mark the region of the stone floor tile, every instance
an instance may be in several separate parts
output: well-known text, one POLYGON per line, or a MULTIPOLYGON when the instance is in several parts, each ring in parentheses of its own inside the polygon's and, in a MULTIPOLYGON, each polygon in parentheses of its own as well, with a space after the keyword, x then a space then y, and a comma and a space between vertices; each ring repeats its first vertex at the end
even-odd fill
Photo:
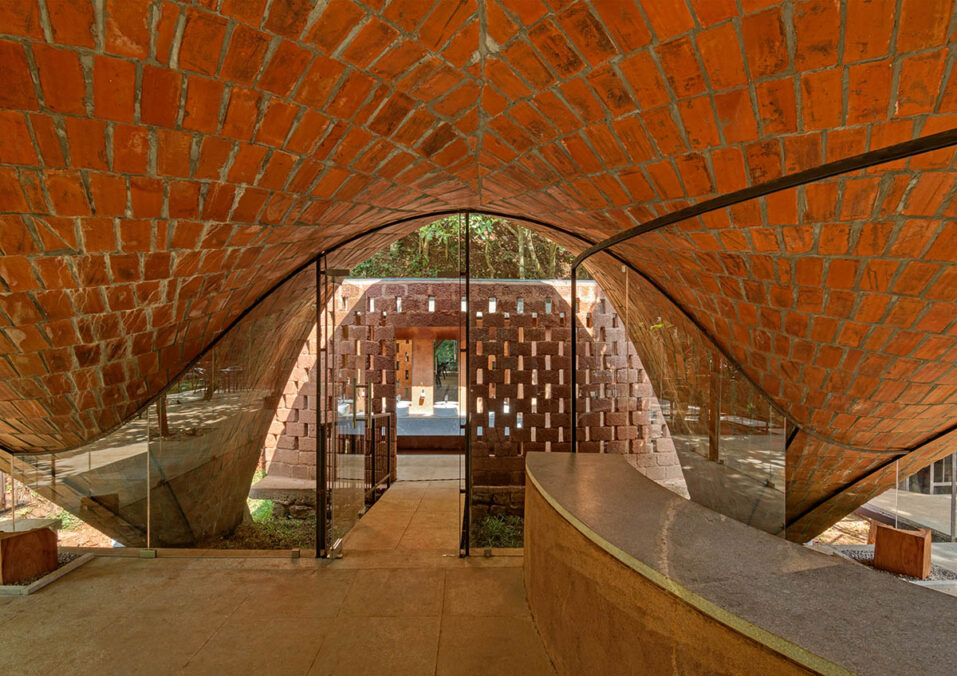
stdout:
POLYGON ((440 621, 438 617, 409 617, 370 618, 363 617, 340 617, 330 629, 309 672, 309 676, 349 676, 353 675, 386 674, 390 676, 416 676, 434 674, 439 640, 440 621))
POLYGON ((446 575, 444 613, 450 615, 460 615, 494 617, 531 617, 525 595, 523 572, 522 568, 510 568, 476 567, 447 570, 446 575))
POLYGON ((308 672, 334 621, 329 618, 271 617, 267 620, 255 615, 234 615, 226 620, 218 630, 195 653, 189 660, 184 671, 189 674, 210 674, 263 676, 267 674, 300 675, 308 672))
POLYGON ((445 615, 442 619, 441 636, 436 671, 437 676, 448 676, 480 674, 484 676, 526 676, 551 675, 555 673, 531 619, 527 618, 456 616, 445 615))
POLYGON ((333 617, 339 612, 345 597, 357 577, 357 571, 324 569, 316 571, 310 571, 274 573, 247 585, 247 595, 235 612, 236 616, 256 618, 310 618, 333 617))
POLYGON ((133 604, 133 609, 140 612, 173 612, 192 613, 199 609, 208 614, 228 614, 233 612, 245 599, 249 592, 248 583, 251 573, 244 574, 239 571, 228 570, 215 575, 187 571, 182 575, 166 581, 161 587, 145 597, 142 602, 133 604))
POLYGON ((187 662, 227 620, 227 616, 207 613, 203 607, 195 607, 191 613, 173 612, 139 612, 122 615, 91 642, 89 635, 79 646, 73 658, 74 664, 69 673, 110 674, 165 674, 178 672, 187 662))
POLYGON ((410 568, 391 570, 356 570, 356 577, 342 604, 340 614, 346 616, 387 617, 392 616, 438 616, 442 610, 445 571, 431 568, 410 568))
POLYGON ((8 623, 0 634, 0 674, 15 674, 19 676, 47 676, 51 674, 72 674, 78 672, 78 655, 105 640, 111 629, 120 625, 120 618, 107 603, 101 605, 98 613, 84 617, 77 617, 35 614, 26 610, 16 618, 14 623, 8 623))

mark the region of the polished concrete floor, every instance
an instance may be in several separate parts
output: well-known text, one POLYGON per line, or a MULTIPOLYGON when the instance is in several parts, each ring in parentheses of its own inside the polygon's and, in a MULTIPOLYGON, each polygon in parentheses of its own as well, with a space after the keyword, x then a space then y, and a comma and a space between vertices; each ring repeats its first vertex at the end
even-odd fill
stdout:
POLYGON ((99 557, 33 596, 17 598, 0 597, 0 674, 392 674, 553 674, 525 601, 521 556, 462 559, 457 557, 459 495, 457 481, 422 480, 397 482, 344 541, 344 558, 330 562, 306 558, 160 558, 153 560, 99 557))

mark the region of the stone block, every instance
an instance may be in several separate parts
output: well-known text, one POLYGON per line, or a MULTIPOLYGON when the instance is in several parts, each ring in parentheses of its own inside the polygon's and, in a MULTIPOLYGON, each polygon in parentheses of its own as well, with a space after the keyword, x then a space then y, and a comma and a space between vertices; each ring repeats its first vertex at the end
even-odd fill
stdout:
POLYGON ((279 463, 290 466, 295 466, 298 462, 298 451, 282 448, 278 448, 274 455, 274 463, 279 463))
POLYGON ((673 453, 676 451, 674 443, 672 439, 663 437, 654 440, 655 452, 660 453, 673 453))
POLYGON ((47 526, 24 531, 10 532, 0 532, 0 585, 15 585, 56 569, 58 564, 57 551, 57 534, 47 526))
POLYGON ((640 473, 652 480, 658 482, 668 479, 668 472, 665 468, 654 466, 652 467, 641 467, 637 469, 640 473))
POLYGON ((315 508, 309 505, 293 504, 288 507, 288 516, 295 519, 306 519, 315 516, 315 508))
POLYGON ((665 466, 680 465, 677 453, 656 453, 655 455, 657 464, 660 466, 665 466))
POLYGON ((874 557, 873 562, 875 568, 926 580, 930 573, 931 565, 931 533, 929 529, 906 530, 871 521, 871 534, 868 539, 874 539, 874 557))
POLYGON ((286 435, 281 435, 278 439, 276 445, 277 450, 281 451, 288 450, 296 450, 298 447, 296 438, 286 435))
POLYGON ((298 422, 286 422, 284 431, 285 435, 293 437, 301 437, 306 435, 306 425, 298 422))
POLYGON ((615 440, 606 443, 606 447, 605 449, 607 453, 626 454, 630 452, 629 443, 626 441, 615 440))
POLYGON ((615 428, 615 438, 618 440, 634 440, 638 438, 638 428, 631 426, 621 426, 615 428))
POLYGON ((608 425, 621 426, 628 425, 629 421, 629 413, 626 411, 614 411, 606 414, 605 419, 605 424, 608 425))

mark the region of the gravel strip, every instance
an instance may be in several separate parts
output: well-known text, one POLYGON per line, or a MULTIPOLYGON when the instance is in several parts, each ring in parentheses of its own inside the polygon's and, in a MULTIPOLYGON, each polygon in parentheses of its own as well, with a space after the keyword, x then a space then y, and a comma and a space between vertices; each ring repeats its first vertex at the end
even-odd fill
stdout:
MULTIPOLYGON (((869 567, 873 568, 873 550, 869 548, 854 548, 845 546, 840 549, 840 553, 850 558, 869 567)), ((930 574, 926 581, 946 581, 957 580, 957 573, 948 569, 932 563, 930 574)), ((919 581, 919 578, 900 574, 895 574, 888 571, 879 571, 894 575, 898 578, 907 581, 919 581)))
POLYGON ((58 564, 57 569, 17 583, 17 586, 27 586, 53 572, 81 556, 81 554, 73 553, 64 553, 58 553, 58 564))

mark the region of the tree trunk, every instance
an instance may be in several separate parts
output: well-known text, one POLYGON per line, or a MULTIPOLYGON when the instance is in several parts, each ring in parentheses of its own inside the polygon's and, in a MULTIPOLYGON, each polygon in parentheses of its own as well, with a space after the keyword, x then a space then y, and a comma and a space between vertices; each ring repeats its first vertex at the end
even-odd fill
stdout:
POLYGON ((527 243, 526 246, 529 251, 535 267, 537 278, 544 278, 542 266, 536 250, 535 249, 535 243, 531 231, 524 229, 524 235, 527 243))
POLYGON ((216 385, 215 383, 216 379, 216 355, 215 350, 212 350, 206 388, 203 397, 203 401, 209 401, 212 399, 216 385))
POLYGON ((527 278, 526 269, 526 261, 525 254, 526 246, 521 228, 517 228, 518 256, 519 278, 523 280, 527 278))
POLYGON ((157 414, 159 431, 160 437, 164 438, 170 436, 167 409, 167 397, 164 393, 157 401, 157 414))

